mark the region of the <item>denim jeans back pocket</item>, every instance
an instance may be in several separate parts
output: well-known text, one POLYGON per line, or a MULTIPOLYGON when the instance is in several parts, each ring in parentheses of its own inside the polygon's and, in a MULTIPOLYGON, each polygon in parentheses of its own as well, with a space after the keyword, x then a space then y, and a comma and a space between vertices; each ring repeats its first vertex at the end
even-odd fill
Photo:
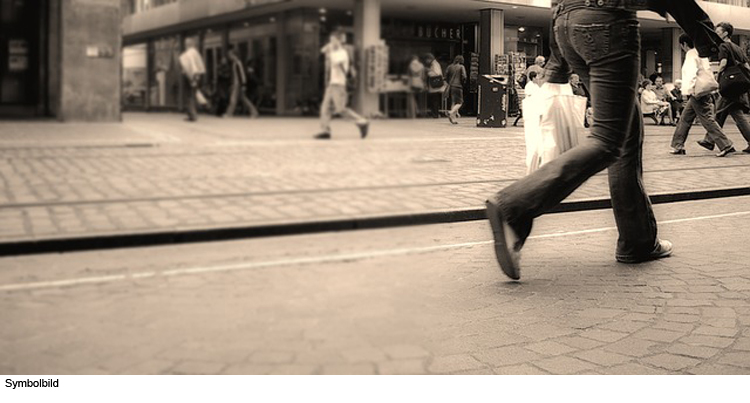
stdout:
POLYGON ((635 55, 639 53, 640 41, 639 23, 637 21, 627 20, 606 24, 574 24, 572 35, 570 39, 572 44, 576 51, 583 59, 588 64, 597 62, 608 56, 631 53, 635 55))

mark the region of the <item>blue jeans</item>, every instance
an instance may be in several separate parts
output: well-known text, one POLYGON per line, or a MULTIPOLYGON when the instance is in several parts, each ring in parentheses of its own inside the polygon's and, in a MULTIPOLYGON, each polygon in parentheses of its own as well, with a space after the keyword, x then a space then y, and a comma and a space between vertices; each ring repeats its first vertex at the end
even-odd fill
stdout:
POLYGON ((533 219, 552 209, 594 174, 608 168, 609 188, 619 235, 616 255, 628 257, 644 256, 653 251, 657 244, 657 226, 650 202, 642 183, 643 124, 640 109, 636 101, 636 92, 640 63, 640 40, 639 25, 635 12, 600 8, 576 8, 554 13, 551 40, 552 57, 547 67, 547 74, 551 83, 567 83, 571 69, 578 74, 589 90, 594 113, 591 134, 580 144, 531 174, 497 193, 494 198, 504 217, 523 241, 530 234, 533 219))

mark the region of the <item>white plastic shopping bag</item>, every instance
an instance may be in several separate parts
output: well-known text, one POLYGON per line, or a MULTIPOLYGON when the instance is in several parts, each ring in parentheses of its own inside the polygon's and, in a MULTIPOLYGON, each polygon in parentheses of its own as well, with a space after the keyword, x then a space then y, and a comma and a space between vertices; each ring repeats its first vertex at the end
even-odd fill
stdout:
POLYGON ((584 122, 586 111, 586 98, 574 95, 569 84, 559 84, 545 83, 540 90, 530 97, 523 100, 523 111, 525 132, 527 173, 533 172, 548 162, 565 152, 578 145, 579 138, 583 136, 585 131, 584 122))

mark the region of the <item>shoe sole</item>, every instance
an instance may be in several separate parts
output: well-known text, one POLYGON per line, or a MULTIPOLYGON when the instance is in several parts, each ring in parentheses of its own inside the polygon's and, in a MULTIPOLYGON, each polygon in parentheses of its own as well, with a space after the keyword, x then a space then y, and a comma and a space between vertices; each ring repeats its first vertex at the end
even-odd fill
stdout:
POLYGON ((488 218, 492 229, 494 240, 494 247, 497 260, 503 272, 510 278, 514 280, 520 280, 520 268, 514 262, 510 254, 511 253, 506 240, 502 221, 499 210, 494 204, 487 200, 486 205, 488 218))
POLYGON ((630 264, 644 263, 645 262, 656 260, 668 257, 672 255, 673 250, 672 249, 662 252, 656 255, 650 255, 644 258, 639 259, 635 258, 631 258, 616 256, 616 260, 621 263, 630 264))

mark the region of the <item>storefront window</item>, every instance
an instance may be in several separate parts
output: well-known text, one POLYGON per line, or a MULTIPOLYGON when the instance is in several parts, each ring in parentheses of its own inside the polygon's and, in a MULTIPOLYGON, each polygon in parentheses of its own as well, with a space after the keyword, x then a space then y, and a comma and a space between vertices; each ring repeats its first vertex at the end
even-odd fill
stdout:
POLYGON ((150 55, 149 72, 149 96, 150 106, 159 107, 177 107, 179 102, 181 71, 179 64, 180 46, 179 37, 174 36, 158 39, 153 41, 150 55))
POLYGON ((276 72, 277 68, 276 49, 276 42, 277 26, 272 17, 244 22, 233 26, 229 32, 229 45, 235 48, 246 69, 250 66, 254 75, 251 79, 253 83, 250 96, 262 113, 275 113, 276 103, 276 72))
POLYGON ((122 62, 123 66, 122 83, 122 99, 123 106, 146 107, 147 85, 147 44, 140 44, 138 45, 127 46, 123 48, 123 55, 122 62))

